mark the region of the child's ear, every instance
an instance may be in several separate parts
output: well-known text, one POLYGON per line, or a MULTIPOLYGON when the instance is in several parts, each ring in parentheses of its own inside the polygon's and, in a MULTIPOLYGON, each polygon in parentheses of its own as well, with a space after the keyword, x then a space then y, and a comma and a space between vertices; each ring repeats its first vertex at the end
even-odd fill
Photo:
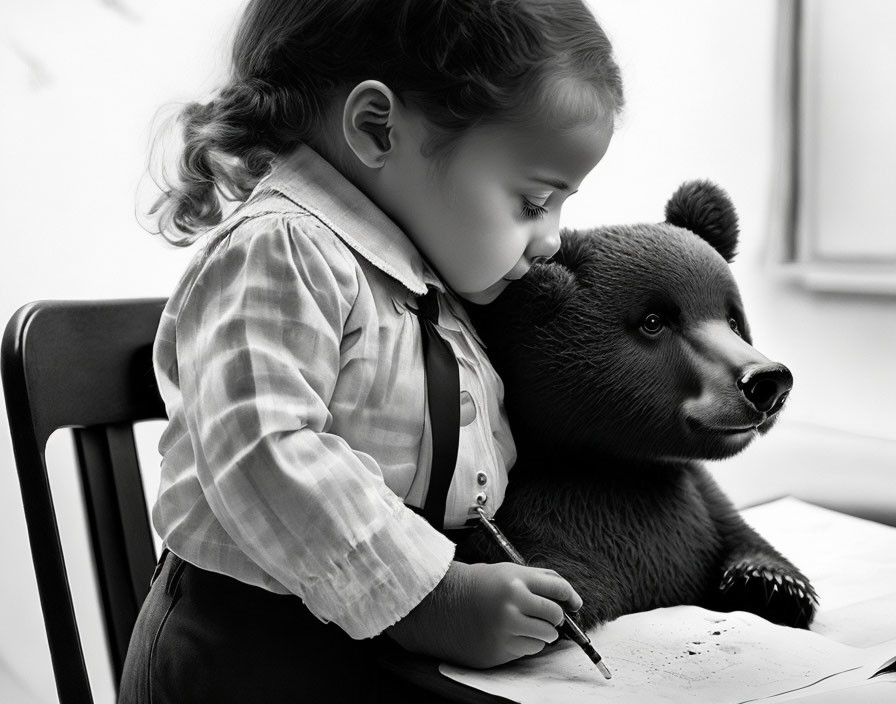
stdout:
POLYGON ((343 115, 343 132, 349 146, 361 162, 369 168, 381 168, 392 148, 390 133, 394 118, 396 97, 388 87, 376 80, 366 80, 356 85, 345 101, 343 115))

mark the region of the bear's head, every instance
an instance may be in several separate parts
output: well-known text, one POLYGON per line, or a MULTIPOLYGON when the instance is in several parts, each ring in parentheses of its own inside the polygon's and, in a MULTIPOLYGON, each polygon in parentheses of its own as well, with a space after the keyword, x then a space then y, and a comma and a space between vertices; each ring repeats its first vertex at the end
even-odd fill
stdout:
POLYGON ((666 222, 562 232, 562 248, 552 259, 532 267, 525 277, 511 284, 492 305, 468 307, 493 363, 504 381, 507 412, 520 450, 536 447, 549 451, 574 449, 632 459, 658 460, 717 459, 735 454, 772 426, 793 384, 788 368, 770 361, 754 348, 739 291, 729 267, 738 243, 737 215, 726 193, 710 182, 696 181, 682 185, 666 205, 666 222))

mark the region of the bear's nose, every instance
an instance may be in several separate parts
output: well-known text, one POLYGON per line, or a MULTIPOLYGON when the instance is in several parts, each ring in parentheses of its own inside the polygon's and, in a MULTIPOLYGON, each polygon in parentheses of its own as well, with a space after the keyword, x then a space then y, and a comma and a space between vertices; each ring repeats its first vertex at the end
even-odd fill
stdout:
POLYGON ((738 380, 737 385, 749 403, 759 412, 771 414, 776 413, 782 406, 793 385, 793 378, 791 372, 784 366, 779 364, 770 367, 766 366, 750 369, 738 380))

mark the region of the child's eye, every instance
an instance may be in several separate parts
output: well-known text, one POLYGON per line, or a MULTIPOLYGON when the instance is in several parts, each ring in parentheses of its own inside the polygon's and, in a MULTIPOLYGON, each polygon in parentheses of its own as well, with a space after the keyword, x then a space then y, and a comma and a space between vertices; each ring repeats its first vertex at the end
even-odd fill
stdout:
POLYGON ((532 202, 523 196, 522 201, 521 214, 524 218, 531 219, 540 219, 546 214, 547 210, 543 205, 539 205, 532 202))

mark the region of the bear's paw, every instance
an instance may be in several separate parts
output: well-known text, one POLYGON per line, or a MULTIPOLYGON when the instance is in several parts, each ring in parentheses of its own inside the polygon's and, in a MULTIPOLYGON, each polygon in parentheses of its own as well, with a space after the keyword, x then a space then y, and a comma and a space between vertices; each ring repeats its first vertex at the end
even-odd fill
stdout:
POLYGON ((695 180, 683 183, 675 192, 666 204, 665 211, 666 222, 693 232, 709 243, 730 263, 736 255, 739 231, 738 218, 732 202, 726 191, 717 185, 707 180, 695 180))
POLYGON ((807 578, 794 568, 760 560, 742 560, 724 571, 719 588, 720 592, 719 609, 726 611, 741 610, 753 613, 775 623, 794 627, 807 628, 814 617, 818 601, 817 595, 807 578))

